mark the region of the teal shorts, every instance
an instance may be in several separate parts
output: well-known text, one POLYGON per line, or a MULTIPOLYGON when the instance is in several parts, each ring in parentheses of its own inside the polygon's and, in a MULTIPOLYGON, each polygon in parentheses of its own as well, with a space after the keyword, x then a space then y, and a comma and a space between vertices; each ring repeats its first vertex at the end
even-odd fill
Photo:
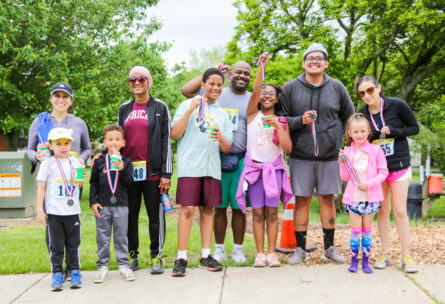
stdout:
MULTIPOLYGON (((228 208, 229 204, 232 209, 240 209, 236 200, 236 196, 239 180, 241 176, 243 170, 244 164, 244 157, 239 160, 239 165, 236 171, 228 172, 222 171, 221 181, 222 195, 222 204, 215 208, 228 208)), ((246 207, 250 207, 250 202, 246 196, 246 207)))

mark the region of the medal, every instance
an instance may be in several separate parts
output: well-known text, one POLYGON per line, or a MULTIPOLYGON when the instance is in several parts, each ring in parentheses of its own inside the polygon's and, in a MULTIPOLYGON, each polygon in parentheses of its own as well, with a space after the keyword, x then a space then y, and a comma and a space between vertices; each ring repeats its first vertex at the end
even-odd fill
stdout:
POLYGON ((262 90, 266 89, 266 84, 264 83, 262 83, 260 87, 262 90))
POLYGON ((71 199, 67 201, 67 205, 69 206, 73 206, 74 204, 74 200, 71 199))
POLYGON ((380 139, 385 139, 386 137, 387 136, 383 133, 380 133, 379 136, 380 139))
POLYGON ((341 155, 340 159, 343 161, 346 161, 347 159, 346 155, 342 154, 344 155, 341 155))
MULTIPOLYGON (((382 129, 386 124, 384 120, 383 113, 384 101, 383 97, 381 97, 380 102, 380 118, 382 125, 382 129)), ((379 128, 376 122, 373 117, 373 115, 368 105, 369 114, 370 114, 371 121, 376 131, 380 132, 381 130, 381 128, 379 128)), ((384 137, 383 138, 385 138, 385 135, 383 134, 384 137)), ((381 136, 383 135, 379 135, 381 136)), ((379 137, 381 138, 383 137, 379 137)))
POLYGON ((114 182, 114 184, 111 179, 110 164, 110 157, 108 153, 107 154, 105 157, 105 162, 107 174, 107 178, 108 184, 110 188, 112 195, 112 196, 110 199, 110 203, 114 204, 117 202, 117 198, 114 195, 117 189, 118 180, 119 176, 119 171, 114 171, 116 172, 114 182))
MULTIPOLYGON (((66 190, 66 194, 68 197, 72 197, 74 190, 74 169, 72 164, 70 160, 68 159, 70 167, 71 183, 71 185, 68 185, 67 179, 64 171, 57 157, 55 157, 58 168, 60 173, 62 177, 63 182, 66 190)), ((68 200, 68 204, 70 207, 69 203, 71 201, 73 205, 74 203, 75 202, 71 200, 69 201, 68 200)))
POLYGON ((310 113, 310 118, 311 120, 315 120, 316 119, 316 115, 314 113, 310 113))

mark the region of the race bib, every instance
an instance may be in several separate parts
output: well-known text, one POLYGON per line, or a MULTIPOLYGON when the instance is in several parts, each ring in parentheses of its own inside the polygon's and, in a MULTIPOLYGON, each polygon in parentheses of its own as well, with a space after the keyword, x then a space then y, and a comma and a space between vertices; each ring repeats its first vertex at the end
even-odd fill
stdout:
POLYGON ((139 161, 135 162, 132 162, 133 166, 133 180, 136 181, 142 181, 146 180, 147 169, 146 165, 146 161, 139 161))
POLYGON ((379 145, 382 149, 384 153, 385 156, 389 156, 394 154, 394 138, 389 138, 387 139, 377 139, 372 141, 373 144, 379 145))
MULTIPOLYGON (((53 191, 55 199, 56 198, 62 198, 66 199, 71 198, 79 198, 79 190, 78 181, 75 181, 73 186, 74 190, 71 197, 70 195, 69 197, 69 193, 68 193, 64 184, 62 178, 56 178, 53 185, 54 187, 53 191)), ((71 183, 71 179, 67 177, 67 182, 69 186, 71 183)))
POLYGON ((234 131, 238 130, 238 124, 239 118, 238 109, 224 108, 223 109, 226 113, 228 116, 232 126, 232 131, 234 131))

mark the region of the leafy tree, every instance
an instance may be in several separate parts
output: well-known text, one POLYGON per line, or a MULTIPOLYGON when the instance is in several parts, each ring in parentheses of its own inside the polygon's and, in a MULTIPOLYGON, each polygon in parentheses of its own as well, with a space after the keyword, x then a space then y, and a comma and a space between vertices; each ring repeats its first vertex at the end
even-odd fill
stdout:
POLYGON ((17 142, 13 140, 26 134, 32 120, 40 111, 50 110, 49 95, 51 86, 57 81, 66 81, 72 85, 75 99, 74 106, 75 114, 84 119, 89 128, 91 139, 98 138, 104 125, 116 121, 118 104, 132 97, 127 80, 129 69, 136 65, 145 65, 151 72, 154 79, 152 94, 167 101, 171 92, 167 92, 171 84, 167 81, 167 70, 160 54, 170 46, 164 43, 148 43, 147 37, 162 26, 157 20, 147 20, 146 7, 155 5, 158 0, 137 0, 133 1, 113 0, 75 0, 50 1, 42 0, 3 0, 0 5, 0 119, 1 131, 9 141, 10 149, 16 149, 17 142))

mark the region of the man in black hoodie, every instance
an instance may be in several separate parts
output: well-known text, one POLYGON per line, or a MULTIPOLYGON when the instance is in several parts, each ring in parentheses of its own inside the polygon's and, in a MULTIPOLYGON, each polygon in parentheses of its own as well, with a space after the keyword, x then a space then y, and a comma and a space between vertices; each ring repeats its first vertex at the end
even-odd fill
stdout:
POLYGON ((332 78, 323 71, 329 66, 327 51, 320 43, 312 43, 304 53, 302 66, 306 70, 296 78, 286 83, 283 88, 283 104, 282 115, 288 117, 288 124, 290 129, 293 146, 289 161, 292 187, 295 197, 294 219, 297 248, 293 255, 289 260, 289 264, 299 264, 306 258, 306 237, 309 218, 309 207, 314 189, 317 190, 324 241, 324 257, 338 263, 345 263, 345 258, 338 253, 334 246, 334 238, 336 213, 334 199, 334 194, 341 192, 341 184, 339 176, 338 151, 343 141, 343 127, 348 118, 355 112, 349 95, 344 85, 338 80, 332 78))

